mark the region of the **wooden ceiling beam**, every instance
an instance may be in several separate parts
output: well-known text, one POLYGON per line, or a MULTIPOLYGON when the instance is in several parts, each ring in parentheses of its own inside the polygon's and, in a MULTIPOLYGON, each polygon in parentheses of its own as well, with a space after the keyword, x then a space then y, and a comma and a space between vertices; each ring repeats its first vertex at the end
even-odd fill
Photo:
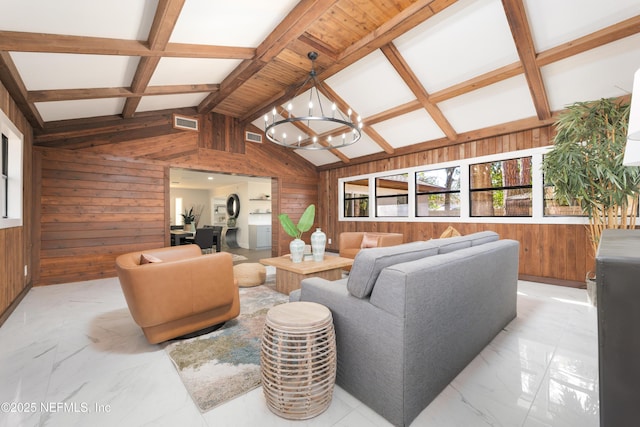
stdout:
POLYGON ((172 43, 168 43, 165 50, 155 49, 150 49, 146 41, 65 35, 20 32, 0 31, 0 50, 42 53, 58 53, 98 55, 137 56, 153 56, 225 59, 252 59, 255 55, 255 48, 224 46, 172 43))
MULTIPOLYGON (((430 17, 456 2, 458 0, 418 0, 388 21, 339 54, 337 60, 330 66, 318 73, 318 80, 323 81, 379 48, 389 43, 398 36, 420 24, 430 17)), ((286 101, 291 94, 286 92, 284 95, 274 96, 261 107, 247 113, 241 120, 248 122, 252 121, 269 111, 270 107, 266 106, 279 105, 286 101)))
POLYGON ((519 61, 515 63, 501 67, 495 70, 488 72, 452 86, 430 94, 429 99, 432 103, 436 104, 447 100, 491 85, 523 73, 525 69, 519 61))
POLYGON ((122 98, 159 95, 195 93, 213 92, 219 89, 219 84, 196 84, 192 85, 178 85, 156 86, 148 86, 144 92, 132 92, 130 88, 121 87, 111 88, 62 89, 60 90, 51 90, 29 91, 27 97, 29 102, 45 102, 75 100, 111 98, 122 98))
POLYGON ((403 115, 417 110, 423 108, 421 103, 417 100, 414 100, 390 109, 365 118, 362 120, 369 126, 403 115))
MULTIPOLYGON (((303 35, 307 28, 331 8, 339 0, 301 0, 294 8, 266 38, 258 47, 253 60, 245 60, 222 82, 219 91, 210 95, 202 101, 198 107, 198 113, 209 113, 221 102, 229 96, 243 84, 261 70, 294 40, 303 35)), ((256 117, 261 116, 265 111, 261 111, 256 117)))
POLYGON ((393 43, 389 43, 381 48, 382 52, 421 104, 437 125, 450 140, 455 140, 458 134, 453 127, 436 104, 431 101, 428 93, 396 47, 393 43))
POLYGON ((584 52, 607 44, 635 34, 640 33, 640 15, 638 15, 602 29, 590 34, 554 47, 538 54, 537 59, 538 66, 542 67, 549 64, 584 52))
POLYGON ((32 126, 37 129, 42 129, 44 126, 44 122, 33 102, 28 101, 28 92, 9 53, 5 51, 0 51, 0 80, 32 126))
POLYGON ((355 43, 341 53, 339 61, 332 67, 329 68, 322 73, 323 80, 343 69, 377 49, 391 42, 395 39, 456 2, 458 0, 418 0, 362 39, 359 42, 355 43))
POLYGON ((519 56, 524 68, 524 72, 538 117, 542 120, 548 119, 551 115, 551 111, 540 69, 536 60, 536 54, 532 36, 523 2, 522 0, 502 0, 503 6, 519 56))
MULTIPOLYGON (((468 132, 458 134, 458 138, 453 141, 446 138, 441 138, 403 147, 397 148, 394 154, 391 156, 385 153, 378 153, 351 159, 351 165, 367 163, 383 160, 387 160, 392 157, 403 156, 428 150, 445 147, 453 146, 473 141, 540 127, 553 124, 556 119, 555 115, 548 119, 541 120, 536 117, 532 117, 468 132)), ((322 165, 317 167, 318 171, 328 170, 341 167, 340 163, 322 165)))
MULTIPOLYGON (((160 0, 158 4, 149 35, 148 45, 151 50, 164 50, 168 43, 170 37, 186 0, 160 0)), ((144 92, 160 61, 161 57, 142 57, 139 63, 131 85, 131 92, 136 93, 140 93, 144 92)), ((122 114, 124 118, 132 118, 142 98, 137 96, 127 98, 122 114)))

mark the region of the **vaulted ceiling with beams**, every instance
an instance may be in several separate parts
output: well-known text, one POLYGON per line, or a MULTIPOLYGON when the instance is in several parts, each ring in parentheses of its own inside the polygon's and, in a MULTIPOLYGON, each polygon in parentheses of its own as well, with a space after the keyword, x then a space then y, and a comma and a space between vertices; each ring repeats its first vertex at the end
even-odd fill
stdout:
POLYGON ((364 135, 359 142, 346 148, 316 151, 295 150, 316 166, 352 161, 363 156, 385 155, 451 144, 514 129, 550 124, 556 112, 573 102, 629 95, 634 73, 640 66, 640 0, 396 0, 231 0, 114 0, 104 1, 68 0, 0 0, 0 79, 37 131, 60 121, 119 115, 125 120, 141 112, 195 107, 199 113, 216 112, 238 118, 248 125, 263 126, 262 115, 293 97, 310 70, 309 51, 319 52, 315 71, 329 94, 339 101, 341 109, 349 107, 364 119, 364 135))

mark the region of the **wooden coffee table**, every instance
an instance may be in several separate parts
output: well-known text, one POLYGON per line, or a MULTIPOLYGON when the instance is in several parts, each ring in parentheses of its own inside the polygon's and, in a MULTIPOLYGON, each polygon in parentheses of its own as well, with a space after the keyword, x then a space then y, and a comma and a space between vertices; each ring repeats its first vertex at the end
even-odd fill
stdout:
POLYGON ((334 256, 325 256, 323 261, 318 262, 310 260, 303 261, 299 263, 293 263, 290 259, 289 255, 279 257, 260 259, 260 263, 267 265, 276 267, 276 290, 287 295, 292 291, 300 288, 300 283, 303 279, 311 277, 320 277, 329 280, 339 280, 342 276, 342 268, 353 265, 353 259, 334 256))

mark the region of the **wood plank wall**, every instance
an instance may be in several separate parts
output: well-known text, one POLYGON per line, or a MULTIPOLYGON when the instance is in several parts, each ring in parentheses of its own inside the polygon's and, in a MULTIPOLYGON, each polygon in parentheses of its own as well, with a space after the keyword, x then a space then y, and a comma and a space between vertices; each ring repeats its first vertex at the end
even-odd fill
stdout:
POLYGON ((165 210, 165 203, 168 169, 163 164, 97 155, 78 155, 73 151, 35 147, 35 163, 39 168, 37 187, 40 203, 38 232, 40 239, 38 284, 46 284, 77 281, 113 276, 115 256, 125 252, 165 246, 167 220, 165 210))
POLYGON ((25 190, 23 194, 23 226, 4 229, 0 229, 0 325, 5 320, 17 303, 28 290, 30 286, 33 268, 31 262, 32 239, 31 226, 33 220, 31 191, 32 185, 31 177, 32 171, 32 163, 31 158, 33 137, 32 128, 13 100, 4 86, 0 82, 0 108, 24 136, 23 157, 23 185, 25 190), (27 277, 24 273, 25 264, 27 268, 27 277))
MULTIPOLYGON (((189 108, 180 113, 200 118, 201 132, 172 129, 172 112, 144 114, 133 119, 113 119, 74 121, 57 124, 35 135, 37 167, 40 177, 37 210, 42 217, 42 226, 39 231, 39 277, 36 284, 41 285, 91 279, 115 275, 113 263, 118 254, 146 247, 169 245, 169 190, 168 171, 171 166, 206 171, 272 178, 272 208, 274 212, 288 212, 295 220, 308 204, 318 202, 318 174, 314 166, 288 150, 271 144, 245 143, 243 128, 237 120, 215 114, 199 116, 189 108)), ((273 214, 273 255, 287 253, 290 239, 280 227, 277 216, 273 214)))
POLYGON ((486 230, 497 231, 502 238, 514 239, 520 241, 520 274, 522 278, 537 280, 572 286, 579 286, 584 284, 586 272, 592 270, 595 266, 591 252, 586 228, 580 225, 500 224, 467 223, 381 222, 339 221, 338 202, 338 178, 443 162, 551 145, 553 128, 543 127, 465 143, 453 146, 433 149, 377 161, 342 167, 328 168, 320 171, 319 198, 322 202, 319 214, 319 222, 333 243, 327 249, 337 251, 339 234, 344 231, 375 231, 404 233, 405 241, 424 240, 437 237, 451 224, 463 234, 486 230))

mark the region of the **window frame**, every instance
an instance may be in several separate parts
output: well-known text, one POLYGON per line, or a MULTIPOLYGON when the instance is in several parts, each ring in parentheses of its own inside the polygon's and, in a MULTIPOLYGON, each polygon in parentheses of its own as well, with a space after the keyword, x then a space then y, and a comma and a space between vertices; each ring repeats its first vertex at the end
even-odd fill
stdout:
POLYGON ((504 177, 502 186, 497 186, 472 188, 471 183, 472 176, 471 171, 473 166, 491 163, 497 163, 510 160, 519 160, 531 158, 531 168, 533 168, 533 156, 519 156, 521 157, 509 158, 495 161, 470 163, 468 166, 469 170, 469 218, 479 218, 488 217, 492 218, 496 217, 503 218, 512 218, 516 217, 521 218, 533 218, 533 169, 531 169, 531 185, 504 185, 504 177), (473 212, 472 194, 476 193, 511 190, 526 190, 531 189, 531 215, 474 215, 473 212))
POLYGON ((419 192, 417 182, 419 173, 427 173, 433 171, 437 171, 449 169, 458 169, 459 178, 458 179, 460 182, 462 175, 460 166, 451 166, 446 168, 436 169, 430 168, 426 169, 422 169, 414 172, 413 177, 413 182, 414 180, 416 190, 414 194, 415 200, 415 210, 414 214, 416 218, 436 218, 440 217, 445 218, 456 218, 460 217, 460 207, 457 215, 419 215, 418 210, 419 207, 418 198, 422 196, 457 194, 461 203, 462 198, 460 191, 461 182, 458 183, 458 190, 450 190, 434 192, 419 192))
POLYGON ((7 175, 6 179, 3 178, 3 186, 0 190, 0 197, 6 198, 7 206, 7 216, 4 218, 4 212, 0 213, 0 229, 19 227, 23 225, 23 169, 24 171, 23 156, 24 136, 10 120, 2 110, 0 110, 0 133, 6 136, 7 139, 6 144, 7 150, 5 159, 7 168, 7 175))
POLYGON ((432 222, 455 223, 492 223, 515 224, 588 224, 588 218, 575 216, 544 216, 544 195, 542 165, 542 156, 554 147, 546 146, 529 149, 514 151, 445 162, 423 165, 418 165, 413 167, 344 177, 338 179, 338 197, 339 221, 368 222, 432 222), (470 211, 469 190, 470 186, 469 167, 472 164, 498 161, 532 156, 532 216, 522 217, 506 217, 502 216, 490 217, 470 217, 470 211), (416 216, 416 188, 414 179, 409 179, 408 217, 377 217, 373 214, 378 210, 375 201, 375 178, 407 173, 411 176, 418 172, 441 169, 460 166, 460 216, 416 216), (344 183, 355 180, 368 180, 369 186, 369 217, 344 217, 344 183))

